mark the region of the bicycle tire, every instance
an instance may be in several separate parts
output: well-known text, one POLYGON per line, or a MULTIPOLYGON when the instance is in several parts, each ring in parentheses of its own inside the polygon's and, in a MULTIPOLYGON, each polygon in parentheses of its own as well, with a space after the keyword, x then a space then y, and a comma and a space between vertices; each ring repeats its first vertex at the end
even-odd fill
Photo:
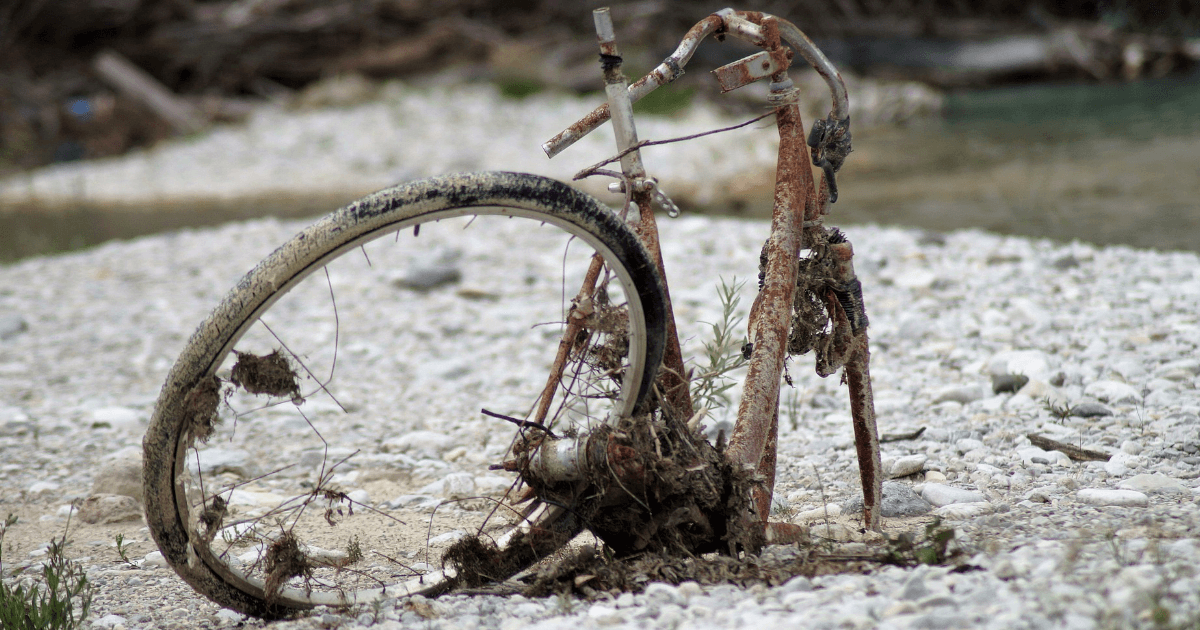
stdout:
MULTIPOLYGON (((191 336, 163 386, 143 442, 146 519, 153 536, 168 563, 192 587, 216 603, 250 615, 273 619, 318 605, 343 606, 366 602, 375 597, 444 591, 453 576, 449 569, 384 587, 346 593, 341 590, 312 592, 288 585, 269 592, 264 582, 214 550, 213 522, 203 520, 208 509, 227 507, 203 496, 195 505, 183 480, 188 477, 193 454, 199 467, 198 443, 205 435, 197 420, 216 409, 218 394, 205 389, 228 384, 231 378, 217 376, 244 334, 297 284, 340 257, 373 240, 412 227, 416 235, 420 225, 462 216, 521 217, 556 227, 584 241, 601 254, 627 299, 629 334, 628 364, 612 409, 630 415, 643 406, 657 372, 664 344, 665 314, 662 284, 653 262, 630 228, 601 202, 560 182, 529 174, 491 172, 452 175, 413 182, 377 192, 337 210, 296 235, 247 273, 191 336)), ((502 547, 532 528, 551 528, 573 535, 581 528, 567 509, 544 505, 524 517, 499 540, 502 547)), ((535 554, 520 552, 522 566, 531 564, 554 549, 539 548, 535 554)))

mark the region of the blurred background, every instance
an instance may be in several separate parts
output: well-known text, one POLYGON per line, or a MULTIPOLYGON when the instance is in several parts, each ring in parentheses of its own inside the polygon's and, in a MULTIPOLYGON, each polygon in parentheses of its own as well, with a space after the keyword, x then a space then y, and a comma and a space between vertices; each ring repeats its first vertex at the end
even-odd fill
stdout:
MULTIPOLYGON (((855 127, 855 150, 839 177, 843 190, 836 221, 910 225, 938 231, 969 227, 1052 239, 1200 251, 1200 3, 1196 0, 808 0, 800 2, 765 1, 735 8, 761 10, 788 18, 805 30, 846 75, 852 97, 869 101, 855 127)), ((638 77, 671 52, 689 26, 720 7, 707 2, 652 0, 577 4, 545 0, 490 2, 479 0, 9 0, 0 6, 0 182, 26 181, 66 164, 103 159, 204 136, 210 129, 240 125, 262 107, 318 109, 371 100, 388 80, 487 83, 498 87, 499 98, 517 99, 546 93, 595 94, 600 86, 590 8, 611 5, 628 74, 638 77)), ((312 214, 353 198, 333 191, 304 204, 189 203, 186 212, 9 196, 0 202, 0 260, 85 246, 110 239, 261 214, 312 214)), ((679 82, 639 106, 641 114, 671 116, 705 102, 737 116, 761 111, 761 99, 718 96, 707 71, 753 51, 746 48, 705 45, 679 82)), ((769 189, 697 204, 705 212, 762 217, 769 212, 769 189)))

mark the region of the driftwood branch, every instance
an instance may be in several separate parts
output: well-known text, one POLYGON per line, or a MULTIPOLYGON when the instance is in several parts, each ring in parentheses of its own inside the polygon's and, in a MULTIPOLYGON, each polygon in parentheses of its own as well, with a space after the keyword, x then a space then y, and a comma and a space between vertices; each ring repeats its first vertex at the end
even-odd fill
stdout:
POLYGON ((1033 445, 1044 450, 1051 451, 1057 450, 1065 454, 1071 459, 1075 461, 1109 461, 1110 455, 1101 452, 1085 449, 1061 442, 1042 436, 1034 434, 1028 434, 1027 437, 1033 445))
POLYGON ((119 54, 109 49, 98 54, 93 61, 93 68, 100 77, 120 93, 141 103, 170 124, 175 131, 183 134, 195 132, 203 127, 205 122, 198 110, 188 101, 176 95, 152 76, 119 54))

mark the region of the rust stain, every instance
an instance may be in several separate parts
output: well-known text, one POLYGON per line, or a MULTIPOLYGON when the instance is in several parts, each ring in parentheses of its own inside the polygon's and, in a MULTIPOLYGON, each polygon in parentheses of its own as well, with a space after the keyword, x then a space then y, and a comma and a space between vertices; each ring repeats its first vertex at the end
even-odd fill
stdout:
MULTIPOLYGON (((723 93, 728 92, 753 83, 757 78, 751 66, 757 59, 749 58, 715 69, 712 73, 716 78, 723 93)), ((763 59, 763 70, 768 70, 771 63, 769 59, 763 59)))
POLYGON ((864 518, 866 527, 874 531, 880 531, 880 516, 879 509, 882 499, 882 468, 869 367, 869 352, 867 336, 863 330, 856 346, 855 351, 846 365, 843 373, 849 388, 856 448, 864 497, 864 518))
POLYGON ((809 533, 807 528, 796 524, 776 522, 765 522, 763 538, 764 542, 769 545, 802 543, 807 541, 809 537, 809 533))
POLYGON ((751 309, 749 329, 750 341, 754 344, 736 423, 730 439, 727 455, 735 465, 749 465, 757 471, 764 462, 764 450, 768 444, 773 418, 778 406, 779 376, 782 372, 798 272, 796 255, 799 249, 804 201, 813 195, 812 173, 807 163, 802 121, 797 105, 789 105, 779 109, 776 116, 780 139, 775 200, 770 240, 766 244, 767 258, 763 286, 751 309))
POLYGON ((609 120, 611 116, 608 103, 604 103, 546 143, 548 145, 571 144, 588 133, 609 120))
POLYGON ((767 434, 767 439, 756 472, 761 484, 755 486, 752 492, 752 500, 758 516, 764 521, 769 518, 772 501, 773 490, 776 474, 778 423, 778 405, 776 405, 767 434))
POLYGON ((761 26, 765 14, 757 11, 739 11, 736 15, 754 24, 761 26))

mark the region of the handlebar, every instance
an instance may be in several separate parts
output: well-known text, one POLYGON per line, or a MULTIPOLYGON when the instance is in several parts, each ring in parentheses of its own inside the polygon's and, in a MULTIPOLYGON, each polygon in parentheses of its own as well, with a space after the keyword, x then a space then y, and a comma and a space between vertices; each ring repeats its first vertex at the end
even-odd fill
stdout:
MULTIPOLYGON (((831 90, 832 104, 830 119, 849 122, 849 104, 845 86, 840 74, 828 59, 800 29, 787 20, 759 12, 737 11, 728 8, 717 12, 700 21, 688 31, 675 51, 647 75, 629 86, 628 91, 631 102, 636 102, 659 87, 672 82, 684 74, 684 68, 703 39, 711 34, 730 34, 760 47, 770 45, 771 30, 776 29, 780 39, 788 43, 821 75, 831 90)), ((548 157, 552 158, 610 119, 609 106, 605 103, 546 142, 542 146, 548 157)))

